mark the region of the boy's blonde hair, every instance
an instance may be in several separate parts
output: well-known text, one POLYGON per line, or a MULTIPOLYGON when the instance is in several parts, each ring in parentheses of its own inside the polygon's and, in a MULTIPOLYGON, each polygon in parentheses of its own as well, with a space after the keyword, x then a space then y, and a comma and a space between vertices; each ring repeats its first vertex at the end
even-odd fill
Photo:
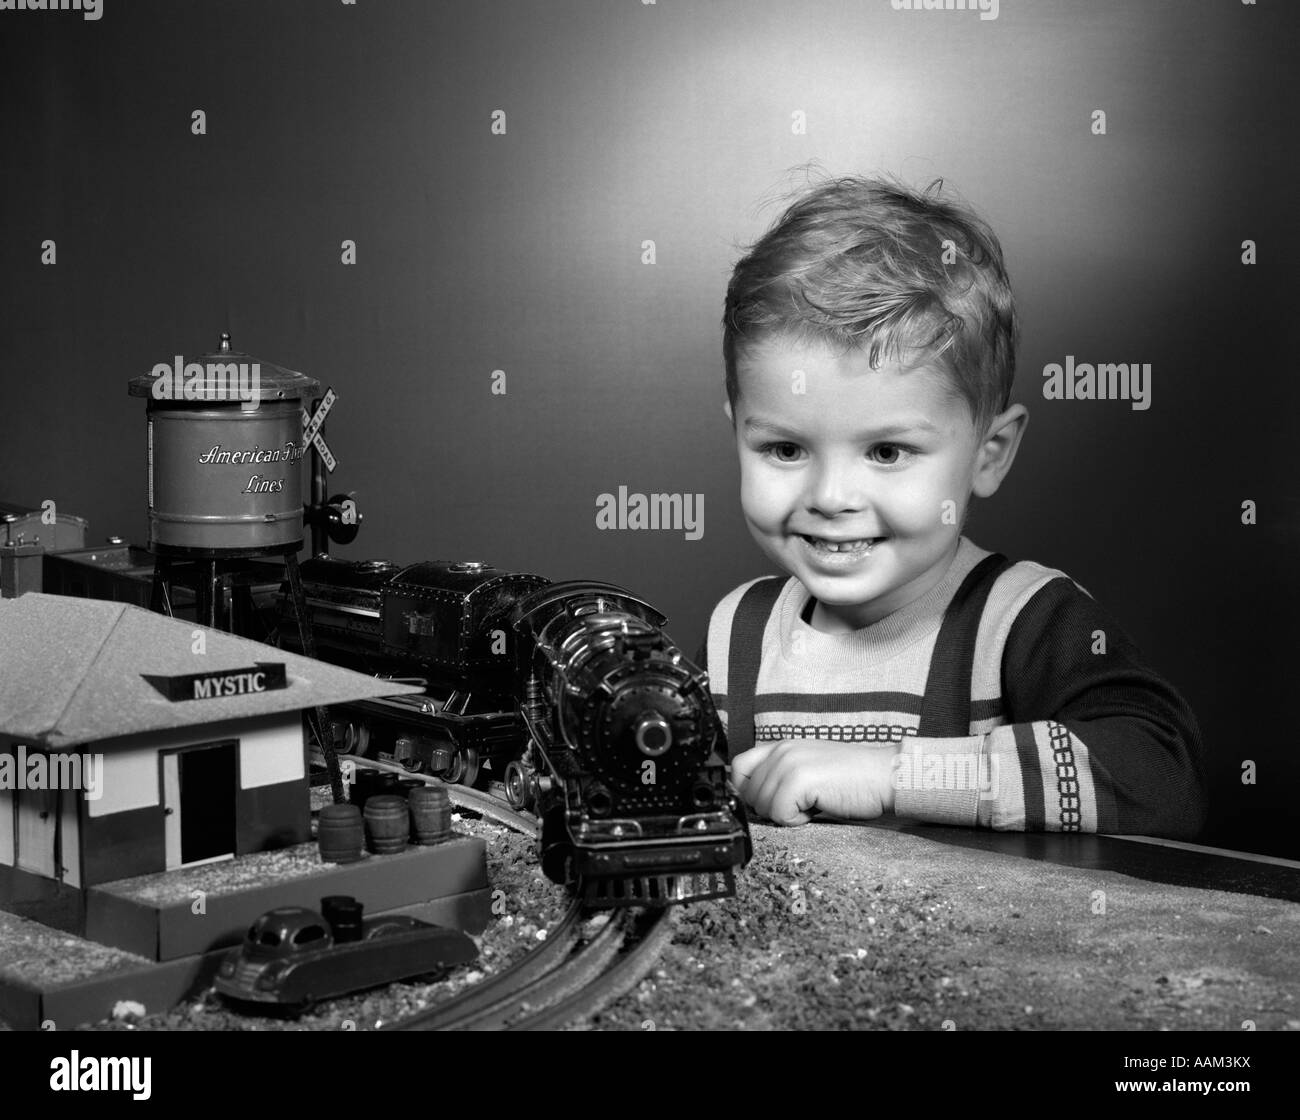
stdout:
POLYGON ((890 359, 910 366, 927 360, 940 362, 982 434, 993 417, 1009 407, 1019 330, 1012 294, 998 239, 986 223, 963 205, 941 198, 941 179, 923 193, 884 180, 845 176, 817 186, 793 203, 735 266, 727 291, 723 321, 727 395, 734 411, 739 392, 735 361, 746 345, 784 334, 803 344, 821 343, 846 350, 865 348, 873 368, 890 359))

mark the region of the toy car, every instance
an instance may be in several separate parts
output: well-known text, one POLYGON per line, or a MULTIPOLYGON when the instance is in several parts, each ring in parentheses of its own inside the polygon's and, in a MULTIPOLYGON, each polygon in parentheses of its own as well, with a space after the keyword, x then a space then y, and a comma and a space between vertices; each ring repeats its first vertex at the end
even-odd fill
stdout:
POLYGON ((300 1014, 319 1001, 417 976, 441 977, 452 967, 476 960, 477 949, 472 939, 461 932, 402 915, 361 919, 361 904, 343 895, 323 899, 321 913, 306 907, 281 907, 264 913, 252 924, 241 946, 228 953, 219 968, 214 987, 225 999, 271 1007, 292 1014, 300 1014))

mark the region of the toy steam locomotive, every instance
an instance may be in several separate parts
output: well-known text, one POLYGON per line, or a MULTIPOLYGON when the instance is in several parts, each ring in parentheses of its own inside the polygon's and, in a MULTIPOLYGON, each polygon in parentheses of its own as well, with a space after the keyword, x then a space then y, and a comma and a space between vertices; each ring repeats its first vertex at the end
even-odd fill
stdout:
MULTIPOLYGON (((555 882, 581 884, 586 902, 596 906, 660 905, 733 895, 735 870, 749 861, 751 846, 743 807, 728 786, 726 740, 703 674, 663 633, 664 616, 621 587, 594 581, 553 583, 537 575, 505 572, 483 563, 424 562, 402 568, 385 561, 349 562, 322 556, 302 563, 302 582, 318 658, 356 669, 420 684, 423 694, 363 701, 333 708, 331 734, 340 753, 386 758, 454 782, 483 785, 499 780, 512 805, 533 810, 540 819, 542 870, 555 882)), ((287 645, 296 632, 287 593, 281 596, 281 633, 287 645)))

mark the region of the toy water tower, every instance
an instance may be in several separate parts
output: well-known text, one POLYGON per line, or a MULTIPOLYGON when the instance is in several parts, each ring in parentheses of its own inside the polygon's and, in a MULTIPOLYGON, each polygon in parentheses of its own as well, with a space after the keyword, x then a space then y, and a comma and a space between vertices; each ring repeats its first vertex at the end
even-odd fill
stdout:
MULTIPOLYGON (((303 408, 319 392, 318 380, 232 349, 229 334, 222 334, 218 350, 187 360, 179 356, 128 382, 130 395, 147 398, 149 547, 156 555, 152 608, 172 615, 173 588, 178 584, 194 588, 200 624, 243 634, 254 613, 249 586, 266 575, 281 557, 303 631, 305 620, 297 557, 304 535, 304 507, 302 499, 303 408)), ((303 633, 305 648, 311 649, 310 635, 303 633)))

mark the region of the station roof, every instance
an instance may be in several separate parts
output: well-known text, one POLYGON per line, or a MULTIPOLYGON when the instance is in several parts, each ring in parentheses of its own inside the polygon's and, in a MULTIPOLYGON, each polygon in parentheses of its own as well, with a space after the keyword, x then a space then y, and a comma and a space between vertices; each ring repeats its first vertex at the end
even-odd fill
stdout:
POLYGON ((375 697, 420 692, 417 686, 396 684, 127 604, 31 592, 14 599, 0 599, 0 736, 56 749, 120 736, 272 714, 375 697), (144 677, 227 673, 251 668, 257 662, 285 663, 287 688, 198 700, 172 702, 144 677), (193 653, 196 630, 204 634, 205 653, 193 653))

